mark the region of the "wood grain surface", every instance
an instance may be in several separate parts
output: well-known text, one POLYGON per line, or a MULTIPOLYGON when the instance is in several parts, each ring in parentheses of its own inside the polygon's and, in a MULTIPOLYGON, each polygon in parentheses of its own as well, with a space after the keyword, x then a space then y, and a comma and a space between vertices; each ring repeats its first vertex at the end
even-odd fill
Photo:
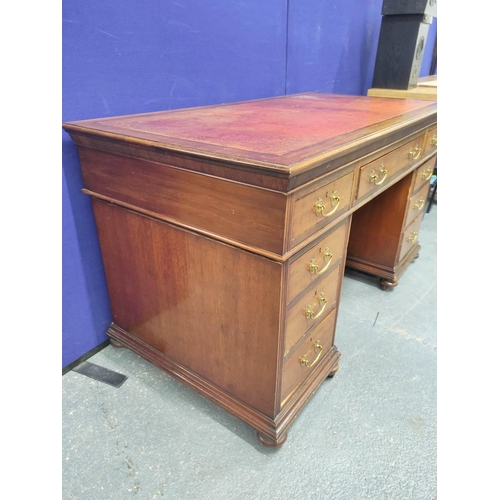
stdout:
POLYGON ((274 417, 276 401, 282 265, 275 262, 172 226, 105 202, 94 200, 93 206, 97 224, 111 303, 113 322, 177 363, 266 415, 274 417))

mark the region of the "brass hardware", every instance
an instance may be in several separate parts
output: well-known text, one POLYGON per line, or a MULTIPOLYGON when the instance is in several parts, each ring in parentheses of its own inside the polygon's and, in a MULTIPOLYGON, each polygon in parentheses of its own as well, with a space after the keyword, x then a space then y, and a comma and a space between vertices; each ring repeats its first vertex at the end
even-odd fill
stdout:
POLYGON ((431 145, 436 146, 437 146, 437 136, 435 133, 431 139, 431 145))
POLYGON ((311 319, 317 319, 324 311, 326 307, 327 300, 325 297, 323 292, 321 292, 319 297, 318 298, 319 304, 322 306, 320 310, 316 312, 312 310, 313 305, 308 305, 305 310, 305 314, 306 318, 311 319))
POLYGON ((415 146, 415 148, 410 148, 410 150, 408 154, 408 158, 413 160, 417 160, 421 155, 423 150, 422 147, 421 149, 417 143, 415 146))
POLYGON ((309 272, 312 274, 320 275, 324 273, 328 268, 331 262, 332 262, 333 256, 329 251, 329 247, 326 247, 323 254, 323 258, 326 263, 327 261, 327 264, 322 268, 324 269, 319 270, 319 266, 315 263, 316 259, 315 258, 311 259, 310 263, 308 264, 309 272))
POLYGON ((300 357, 299 360, 301 366, 309 368, 315 365, 319 359, 321 355, 323 348, 320 343, 320 340, 317 340, 314 346, 314 351, 318 353, 316 357, 313 362, 309 362, 307 359, 307 353, 300 357))
POLYGON ((431 177, 433 173, 433 169, 432 167, 428 167, 427 169, 422 172, 422 178, 426 179, 424 180, 429 180, 431 177))
POLYGON ((318 198, 318 199, 312 208, 317 216, 321 215, 324 217, 328 217, 334 214, 338 208, 340 204, 340 198, 335 189, 329 197, 331 205, 333 207, 331 211, 327 213, 324 213, 325 208, 326 208, 323 202, 322 198, 318 198))
POLYGON ((421 198, 417 200, 413 208, 415 210, 420 210, 424 207, 425 201, 423 198, 421 198))
POLYGON ((418 232, 413 231, 410 236, 406 238, 406 241, 411 242, 415 242, 417 240, 418 232))
POLYGON ((387 169, 385 169, 384 164, 381 164, 379 168, 380 172, 380 174, 383 174, 381 178, 379 180, 379 174, 376 174, 375 169, 372 169, 369 182, 374 184, 376 185, 380 185, 384 182, 386 178, 388 173, 387 169))

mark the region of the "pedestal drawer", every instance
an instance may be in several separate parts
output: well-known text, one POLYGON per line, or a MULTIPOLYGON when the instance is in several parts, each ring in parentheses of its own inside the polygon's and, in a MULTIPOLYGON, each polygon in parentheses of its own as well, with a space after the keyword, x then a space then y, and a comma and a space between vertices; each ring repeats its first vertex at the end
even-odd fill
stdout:
POLYGON ((350 208, 354 176, 354 171, 347 174, 330 182, 322 184, 316 189, 311 192, 309 188, 299 191, 296 196, 296 200, 293 209, 291 224, 291 233, 292 245, 296 238, 304 233, 313 233, 320 228, 332 222, 339 216, 350 208))
POLYGON ((424 147, 424 154, 428 153, 430 151, 435 148, 437 148, 437 127, 434 127, 428 131, 424 147))
POLYGON ((325 355, 333 345, 337 308, 334 309, 310 334, 306 336, 293 352, 285 359, 283 369, 281 396, 281 404, 283 405, 286 400, 294 391, 298 387, 300 383, 308 378, 320 364, 325 355))
POLYGON ((398 261, 404 258, 404 257, 413 246, 416 245, 418 238, 418 233, 422 219, 423 219, 423 213, 415 219, 415 220, 403 233, 401 248, 398 261))
POLYGON ((287 294, 287 304, 291 302, 297 295, 334 268, 343 256, 348 230, 348 221, 345 221, 334 231, 322 239, 297 259, 290 264, 288 277, 287 294))
POLYGON ((408 209, 404 224, 404 227, 406 227, 419 215, 425 210, 427 200, 429 191, 430 183, 426 182, 411 198, 409 202, 408 209))
POLYGON ((436 156, 433 156, 432 158, 423 164, 416 170, 412 192, 419 190, 423 185, 428 183, 430 179, 433 174, 434 169, 436 160, 436 156))
POLYGON ((285 355, 289 352, 292 347, 313 327, 319 323, 336 305, 337 300, 339 277, 340 269, 343 267, 339 265, 324 277, 303 295, 297 297, 287 308, 285 334, 285 355))

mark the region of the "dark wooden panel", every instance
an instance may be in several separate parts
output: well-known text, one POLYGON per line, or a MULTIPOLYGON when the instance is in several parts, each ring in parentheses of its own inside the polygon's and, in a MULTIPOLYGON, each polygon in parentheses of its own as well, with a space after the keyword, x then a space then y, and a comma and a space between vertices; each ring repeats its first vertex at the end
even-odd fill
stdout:
POLYGON ((108 154, 103 152, 80 148, 80 156, 85 189, 106 197, 161 216, 172 222, 207 231, 234 241, 257 247, 279 255, 283 253, 283 246, 286 204, 286 196, 279 193, 174 168, 151 162, 108 154))
POLYGON ((265 258, 243 251, 104 202, 92 200, 105 267, 114 321, 118 326, 137 337, 173 361, 216 385, 229 394, 271 417, 275 417, 281 288, 282 265, 265 258))

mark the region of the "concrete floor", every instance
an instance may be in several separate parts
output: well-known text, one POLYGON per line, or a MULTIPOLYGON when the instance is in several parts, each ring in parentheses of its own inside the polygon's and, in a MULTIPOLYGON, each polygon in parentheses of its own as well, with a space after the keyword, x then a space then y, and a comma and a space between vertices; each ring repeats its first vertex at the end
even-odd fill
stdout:
POLYGON ((405 272, 398 287, 386 292, 377 287, 376 280, 348 270, 344 281, 335 343, 343 355, 337 377, 325 381, 291 426, 287 441, 280 449, 268 449, 260 445, 252 429, 129 350, 106 347, 88 361, 127 375, 129 379, 118 389, 70 371, 63 378, 63 499, 93 500, 158 499, 222 500, 239 499, 279 500, 300 499, 414 499, 431 500, 437 497, 436 462, 436 403, 437 285, 436 281, 437 209, 436 205, 424 216, 419 237, 422 248, 419 258, 405 272))

